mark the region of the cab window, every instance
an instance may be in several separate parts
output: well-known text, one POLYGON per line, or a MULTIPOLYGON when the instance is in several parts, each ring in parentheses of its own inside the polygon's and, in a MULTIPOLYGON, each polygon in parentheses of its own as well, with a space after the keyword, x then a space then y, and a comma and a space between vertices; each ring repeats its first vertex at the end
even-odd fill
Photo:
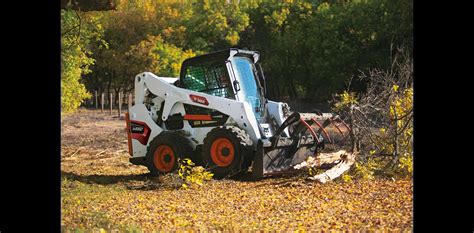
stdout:
POLYGON ((183 87, 190 90, 198 92, 202 92, 208 94, 221 97, 234 99, 233 91, 231 85, 226 66, 223 62, 208 62, 208 63, 196 65, 190 65, 186 67, 185 74, 182 81, 183 87))

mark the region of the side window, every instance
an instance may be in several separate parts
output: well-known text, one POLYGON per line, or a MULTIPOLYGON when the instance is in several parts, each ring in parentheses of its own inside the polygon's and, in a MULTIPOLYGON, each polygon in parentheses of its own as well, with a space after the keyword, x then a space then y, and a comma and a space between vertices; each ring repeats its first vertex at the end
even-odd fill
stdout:
POLYGON ((193 65, 187 66, 185 71, 185 75, 182 81, 183 86, 187 89, 212 95, 222 97, 234 99, 234 97, 230 81, 225 64, 222 62, 212 62, 207 64, 193 65))
MULTIPOLYGON (((225 63, 221 61, 202 63, 198 65, 190 65, 185 68, 185 74, 181 82, 182 87, 193 91, 205 93, 210 95, 232 99, 235 99, 225 63)), ((210 127, 224 124, 227 120, 228 116, 216 110, 185 104, 184 106, 186 114, 211 115, 213 120, 211 121, 189 120, 191 127, 210 127)))

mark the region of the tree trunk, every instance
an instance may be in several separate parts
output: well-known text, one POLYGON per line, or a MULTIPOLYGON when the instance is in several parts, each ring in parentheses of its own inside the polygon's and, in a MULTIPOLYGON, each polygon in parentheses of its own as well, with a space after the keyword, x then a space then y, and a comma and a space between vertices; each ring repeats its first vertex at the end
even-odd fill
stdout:
POLYGON ((119 93, 121 89, 119 86, 118 88, 114 88, 115 96, 116 97, 114 101, 114 103, 117 107, 118 106, 118 102, 119 98, 118 99, 119 93))
POLYGON ((290 91, 291 95, 290 93, 291 98, 295 100, 299 98, 297 97, 299 97, 294 83, 294 79, 291 79, 290 82, 290 91))
POLYGON ((393 140, 393 148, 394 146, 393 158, 390 164, 390 165, 392 168, 397 164, 399 155, 398 149, 399 151, 398 144, 399 133, 398 130, 398 119, 399 121, 397 114, 395 106, 394 109, 394 130, 395 134, 393 140))
POLYGON ((350 111, 350 129, 349 133, 351 140, 351 152, 353 153, 357 151, 359 151, 360 148, 358 148, 358 141, 356 138, 354 131, 355 129, 354 124, 355 122, 353 112, 353 106, 351 106, 350 111))
POLYGON ((109 76, 109 78, 107 84, 107 94, 111 93, 110 92, 113 78, 112 71, 109 76))

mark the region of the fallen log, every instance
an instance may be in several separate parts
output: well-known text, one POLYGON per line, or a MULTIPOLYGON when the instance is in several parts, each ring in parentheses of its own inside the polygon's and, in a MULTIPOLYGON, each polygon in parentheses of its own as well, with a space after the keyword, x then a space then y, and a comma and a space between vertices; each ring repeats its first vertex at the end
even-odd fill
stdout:
POLYGON ((352 165, 354 164, 355 160, 355 154, 353 153, 347 153, 340 163, 339 163, 330 169, 320 174, 308 178, 308 179, 313 180, 319 181, 321 183, 325 183, 338 177, 348 170, 349 170, 352 165))
POLYGON ((316 175, 308 178, 308 179, 317 181, 321 183, 325 183, 338 177, 348 170, 354 164, 356 153, 350 153, 344 150, 341 150, 336 152, 330 153, 321 153, 315 158, 310 157, 307 161, 302 162, 294 167, 295 169, 310 168, 316 167, 318 168, 327 167, 331 167, 331 168, 322 173, 316 175))

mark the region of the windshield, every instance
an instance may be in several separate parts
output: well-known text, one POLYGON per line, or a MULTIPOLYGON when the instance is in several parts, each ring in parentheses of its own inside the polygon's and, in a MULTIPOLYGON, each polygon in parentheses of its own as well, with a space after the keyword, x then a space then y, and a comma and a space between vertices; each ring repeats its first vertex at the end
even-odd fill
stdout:
POLYGON ((261 110, 261 97, 256 78, 254 75, 254 65, 252 61, 248 58, 244 57, 234 57, 232 59, 234 72, 236 76, 236 78, 239 82, 241 91, 241 95, 244 99, 244 101, 248 102, 252 107, 254 113, 258 121, 262 117, 263 113, 261 110))

